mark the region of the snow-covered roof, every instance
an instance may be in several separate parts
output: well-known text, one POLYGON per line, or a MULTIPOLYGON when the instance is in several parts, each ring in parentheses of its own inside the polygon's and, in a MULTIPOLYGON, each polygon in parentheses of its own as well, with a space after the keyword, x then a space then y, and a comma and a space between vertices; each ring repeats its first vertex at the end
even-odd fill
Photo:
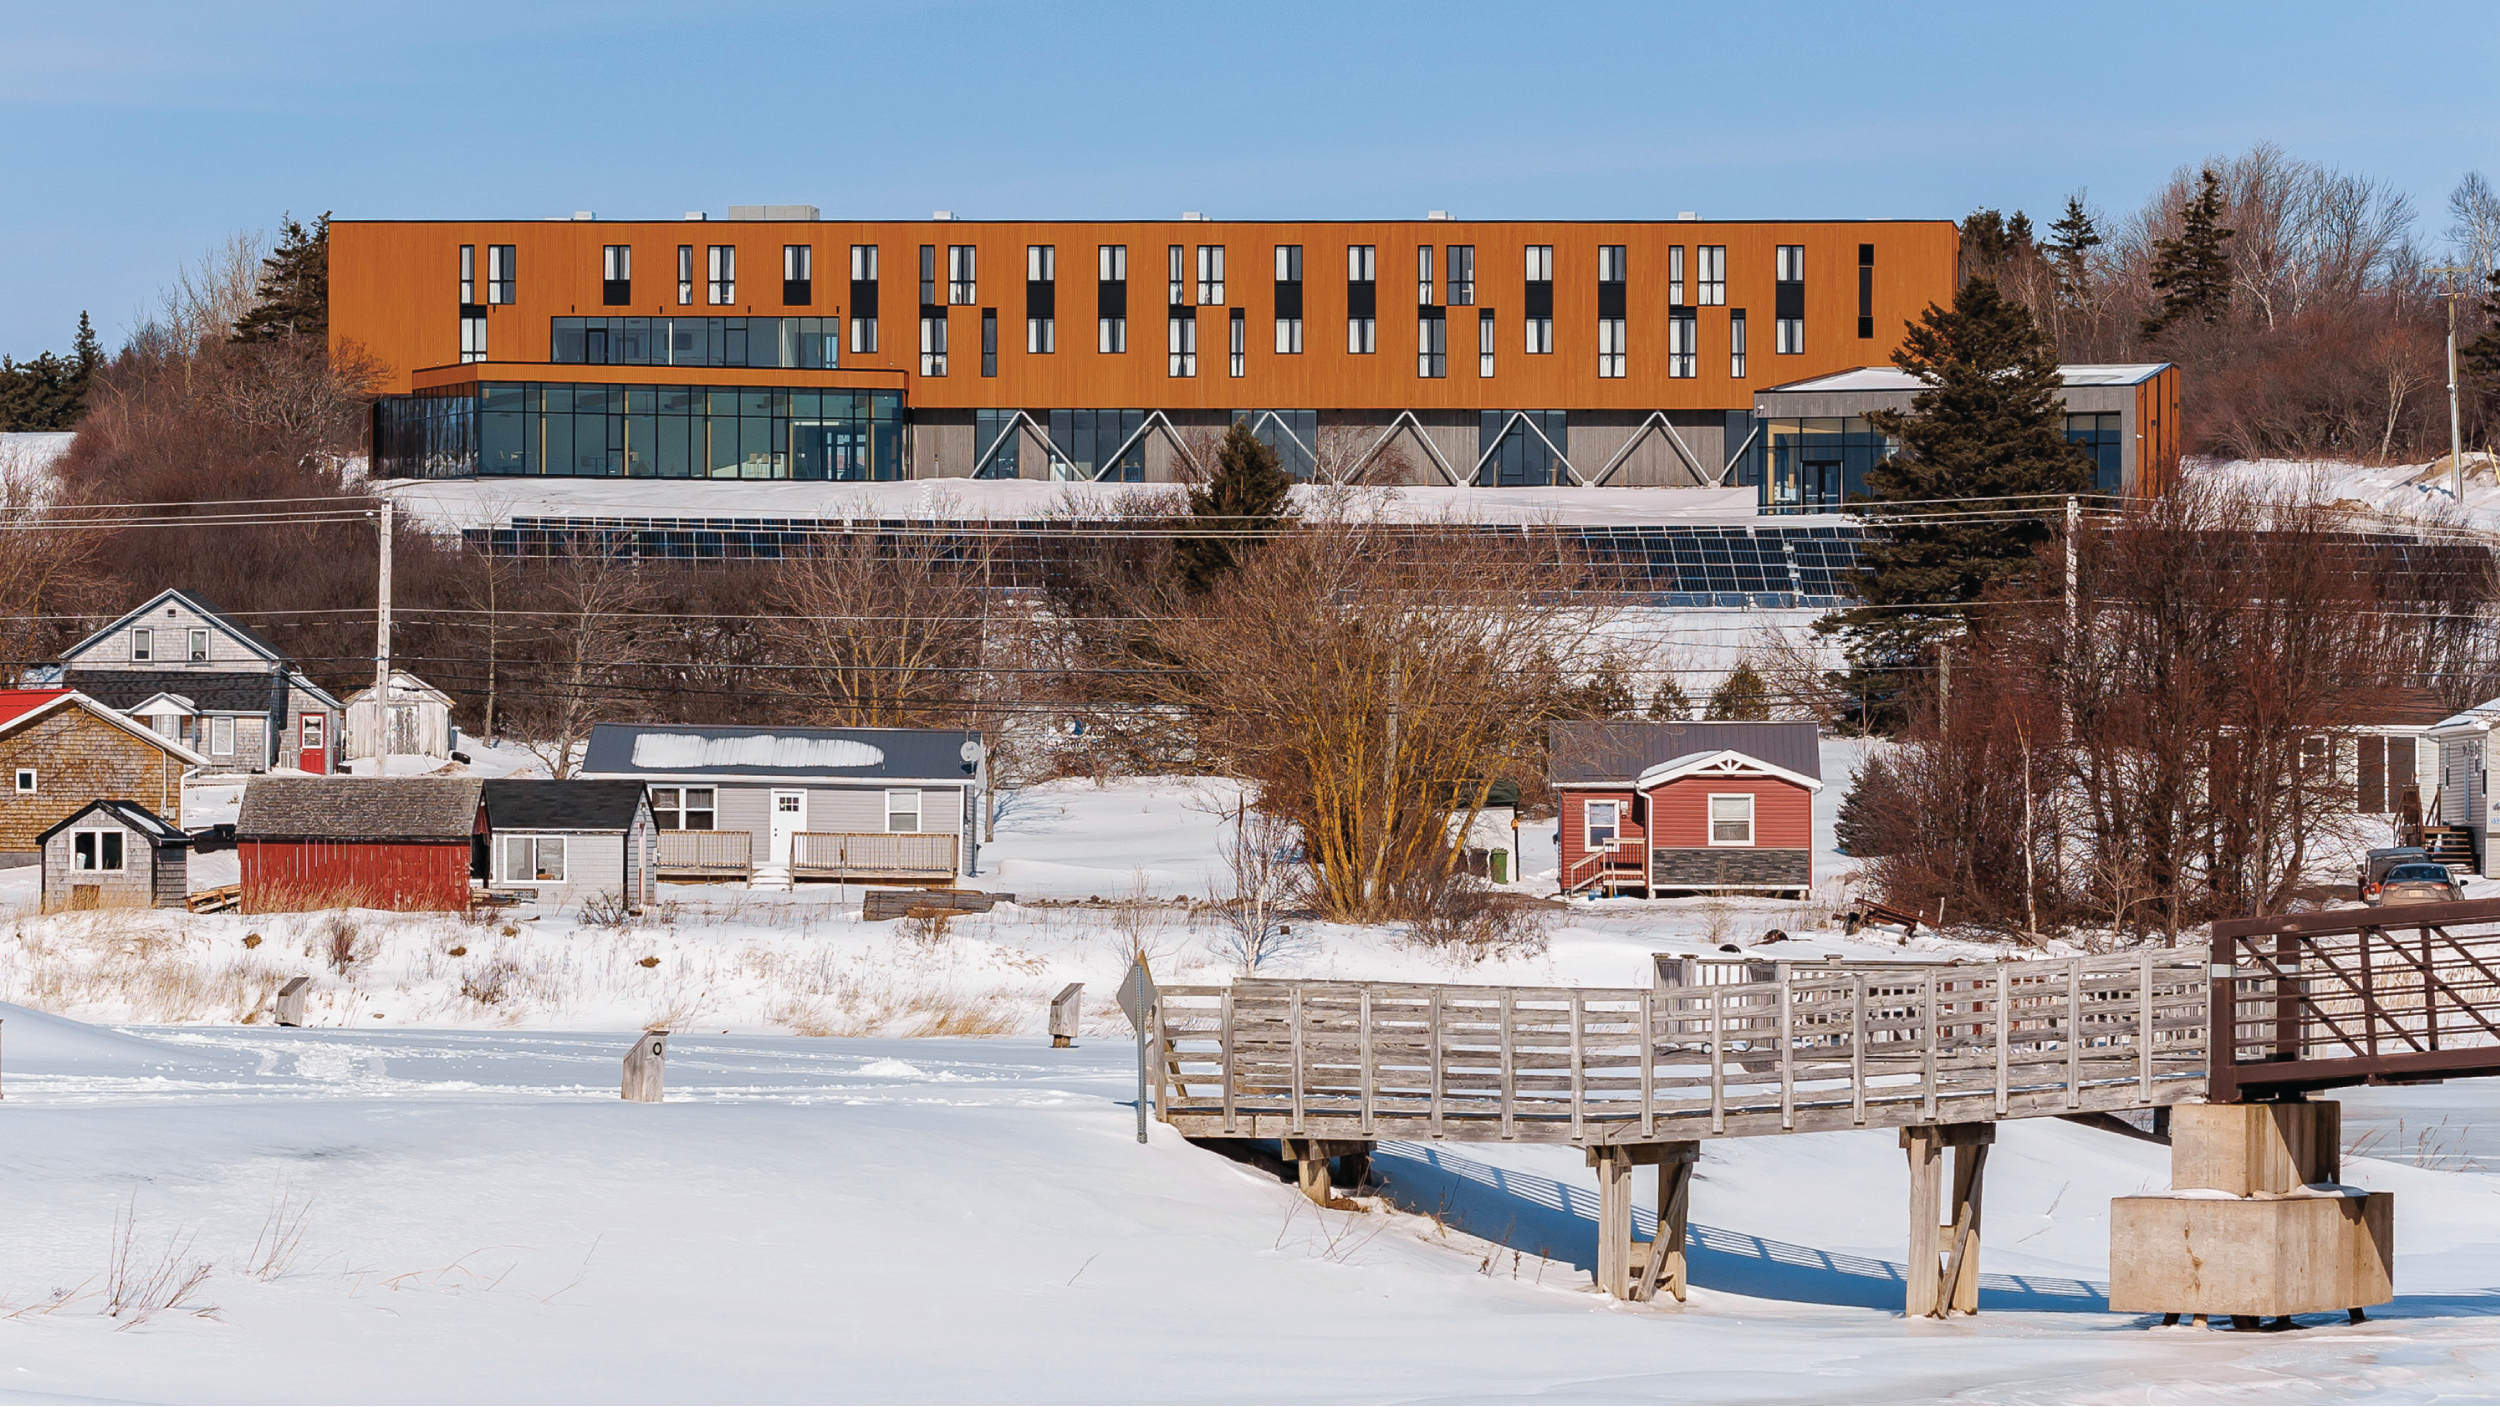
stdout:
MULTIPOLYGON (((1858 368, 1767 388, 1767 393, 1900 392, 1926 389, 1928 383, 1894 366, 1858 368)), ((2170 364, 2166 363, 2141 364, 2069 364, 2059 366, 2061 384, 2067 387, 2100 387, 2134 385, 2152 379, 2170 364)))
POLYGON ((583 776, 610 778, 650 778, 689 777, 893 780, 959 780, 978 775, 981 755, 979 732, 947 729, 766 727, 654 724, 596 724, 585 755, 583 776))
POLYGON ((2448 716, 2433 727, 2433 732, 2454 729, 2477 729, 2488 730, 2500 722, 2500 697, 2448 716))

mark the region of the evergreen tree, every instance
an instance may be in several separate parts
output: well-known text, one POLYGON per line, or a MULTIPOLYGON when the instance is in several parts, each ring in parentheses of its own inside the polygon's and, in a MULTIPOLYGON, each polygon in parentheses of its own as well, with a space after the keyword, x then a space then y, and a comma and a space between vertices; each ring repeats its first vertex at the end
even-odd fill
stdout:
POLYGON ((1256 436, 1246 420, 1235 420, 1218 447, 1215 470, 1206 483, 1189 491, 1190 514, 1193 522, 1219 535, 1182 537, 1175 542, 1171 568, 1191 594, 1204 594, 1223 576, 1237 568, 1256 541, 1236 535, 1272 531, 1288 519, 1291 480, 1283 471, 1275 451, 1256 436))
POLYGON ((1667 722, 1686 721, 1692 717, 1692 706, 1688 697, 1672 677, 1663 678, 1647 710, 1646 716, 1650 721, 1667 722))
POLYGON ((1961 277, 1997 279, 2007 266, 2029 252, 2033 242, 2033 232, 2027 216, 2019 210, 2009 219, 1993 208, 1981 208, 1961 221, 1961 277))
POLYGON ((2148 341, 2187 319, 2213 323, 2228 310, 2232 283, 2226 243, 2236 231, 2221 226, 2222 197, 2218 175, 2209 167, 2202 172, 2198 193, 2182 210, 2179 235, 2155 241, 2150 283, 2163 299, 2159 308, 2142 322, 2141 334, 2148 341))
POLYGON ((1760 721, 1771 717, 1768 685, 1748 661, 1740 659, 1714 692, 1707 706, 1706 717, 1710 721, 1760 721))
POLYGON ((327 259, 330 216, 326 211, 310 229, 288 216, 283 220, 278 247, 263 260, 263 271, 256 290, 257 302, 235 326, 233 340, 237 342, 263 342, 327 333, 327 259))
MULTIPOLYGON (((2053 348, 2030 314, 1984 279, 1963 283, 1950 310, 1930 306, 1893 355, 1894 364, 1926 384, 1908 411, 1871 413, 1868 421, 1895 443, 1894 453, 1867 474, 1869 497, 1876 501, 1994 509, 2016 501, 2090 492, 2093 465, 2065 440, 2060 380, 2053 348)), ((1833 681, 1860 702, 1860 726, 1888 730, 1900 721, 1897 695, 1903 671, 1916 665, 1932 638, 1958 630, 1960 611, 1999 580, 2021 569, 2050 534, 2054 512, 2044 503, 2039 518, 1925 517, 1885 527, 1864 541, 1852 587, 1861 605, 1818 620, 1817 631, 1841 633, 1850 670, 1833 681)))
POLYGON ((2052 238, 2044 245, 2058 274, 2061 296, 2071 302, 2080 300, 2088 283, 2090 251, 2105 242, 2078 194, 2069 197, 2064 215, 2051 226, 2052 238))
POLYGON ((22 364, 0 355, 0 432, 38 432, 71 430, 83 413, 85 396, 92 376, 103 360, 88 316, 83 310, 70 357, 47 351, 22 364))
POLYGON ((1590 719, 1603 720, 1632 717, 1639 704, 1622 659, 1610 655, 1604 659, 1582 692, 1582 715, 1590 719))
POLYGON ((1860 859, 1886 853, 1888 822, 1903 809, 1899 784, 1882 756, 1865 759, 1836 815, 1836 838, 1841 852, 1860 859))

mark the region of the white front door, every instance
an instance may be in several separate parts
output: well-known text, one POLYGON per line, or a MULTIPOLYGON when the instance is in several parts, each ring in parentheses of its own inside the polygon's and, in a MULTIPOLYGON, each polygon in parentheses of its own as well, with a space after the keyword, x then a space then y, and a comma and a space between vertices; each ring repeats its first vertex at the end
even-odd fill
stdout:
POLYGON ((771 863, 787 866, 791 859, 794 836, 806 828, 806 794, 804 790, 775 790, 772 794, 771 822, 769 852, 771 863))

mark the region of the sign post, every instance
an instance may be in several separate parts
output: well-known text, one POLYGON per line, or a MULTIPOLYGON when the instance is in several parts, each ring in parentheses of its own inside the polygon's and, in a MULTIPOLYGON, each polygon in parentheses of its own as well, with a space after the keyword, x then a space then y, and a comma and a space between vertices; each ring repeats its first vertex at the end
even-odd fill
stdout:
POLYGON ((1152 980, 1142 953, 1133 960, 1132 967, 1122 980, 1119 991, 1120 1005, 1137 1033, 1137 1137, 1141 1145, 1148 1142, 1148 1107, 1150 1072, 1149 1034, 1155 1019, 1159 994, 1152 980))

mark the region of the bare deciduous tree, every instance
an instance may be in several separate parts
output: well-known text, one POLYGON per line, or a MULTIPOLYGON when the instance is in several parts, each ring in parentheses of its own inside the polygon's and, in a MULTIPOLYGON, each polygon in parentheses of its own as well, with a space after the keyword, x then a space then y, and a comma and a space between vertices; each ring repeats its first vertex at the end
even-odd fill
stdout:
POLYGON ((533 574, 541 603, 533 614, 538 676, 524 697, 516 698, 508 713, 519 737, 557 780, 572 776, 594 723, 613 720, 633 704, 643 642, 640 618, 658 594, 643 567, 615 543, 587 534, 567 543, 533 574))
POLYGON ((780 667, 768 676, 810 722, 840 726, 965 726, 981 711, 984 656, 995 605, 986 538, 954 541, 918 534, 886 538, 863 533, 826 536, 782 564, 765 592, 775 617, 767 627, 780 667))

